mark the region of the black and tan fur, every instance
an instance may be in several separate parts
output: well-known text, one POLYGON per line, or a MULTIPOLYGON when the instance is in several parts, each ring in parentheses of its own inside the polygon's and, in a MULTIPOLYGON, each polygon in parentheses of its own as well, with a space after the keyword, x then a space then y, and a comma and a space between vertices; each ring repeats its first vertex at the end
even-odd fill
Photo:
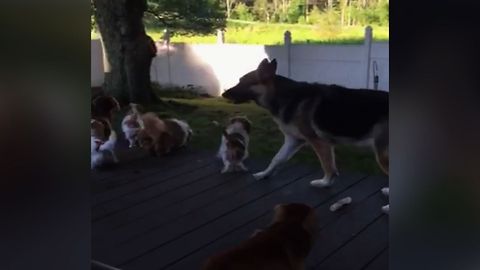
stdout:
POLYGON ((277 205, 274 209, 274 217, 271 225, 263 230, 258 230, 248 239, 239 244, 238 246, 220 253, 208 258, 202 269, 205 270, 271 270, 301 270, 305 269, 305 260, 313 246, 314 236, 316 224, 316 219, 314 209, 304 204, 299 204, 294 203, 277 205))
POLYGON ((265 58, 256 69, 241 77, 237 85, 227 90, 222 96, 236 103, 253 101, 270 112, 285 137, 283 145, 270 164, 264 171, 254 174, 255 179, 267 178, 274 171, 277 166, 287 161, 303 146, 307 144, 313 148, 320 161, 325 174, 323 179, 313 180, 311 185, 321 187, 330 186, 338 172, 335 162, 334 151, 334 146, 338 144, 356 144, 364 142, 371 144, 378 163, 384 172, 388 174, 389 167, 388 148, 388 92, 364 89, 353 89, 340 86, 315 83, 298 82, 276 74, 277 63, 275 59, 270 62, 265 58))

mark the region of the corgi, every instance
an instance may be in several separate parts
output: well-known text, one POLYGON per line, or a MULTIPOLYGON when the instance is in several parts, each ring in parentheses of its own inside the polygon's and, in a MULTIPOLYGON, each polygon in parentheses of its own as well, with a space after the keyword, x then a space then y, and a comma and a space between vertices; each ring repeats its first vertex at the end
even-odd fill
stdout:
POLYGON ((217 157, 222 159, 224 166, 221 173, 236 171, 248 171, 243 162, 249 155, 248 149, 249 143, 249 137, 251 126, 251 122, 245 116, 238 116, 230 119, 227 127, 223 131, 221 142, 217 157))
POLYGON ((118 159, 115 152, 115 146, 117 139, 115 131, 111 128, 110 124, 107 120, 103 120, 91 119, 91 169, 114 163, 118 163, 118 159))
POLYGON ((281 204, 274 207, 274 217, 271 225, 263 230, 258 230, 248 239, 239 244, 238 246, 215 255, 209 257, 203 266, 202 270, 263 270, 267 269, 284 270, 301 270, 305 269, 305 260, 313 247, 314 237, 316 229, 316 218, 314 208, 304 204, 290 203, 292 204, 281 204))
POLYGON ((144 149, 150 152, 152 156, 159 156, 167 154, 174 150, 184 146, 189 142, 193 132, 188 124, 184 121, 172 118, 170 119, 161 119, 154 113, 151 112, 141 115, 140 119, 142 127, 137 134, 138 144, 144 149))
POLYGON ((123 119, 121 124, 122 130, 126 138, 129 143, 129 148, 134 148, 132 147, 138 146, 138 142, 137 137, 139 130, 144 128, 143 122, 141 119, 141 114, 139 111, 139 105, 134 103, 130 103, 130 110, 127 114, 123 119))

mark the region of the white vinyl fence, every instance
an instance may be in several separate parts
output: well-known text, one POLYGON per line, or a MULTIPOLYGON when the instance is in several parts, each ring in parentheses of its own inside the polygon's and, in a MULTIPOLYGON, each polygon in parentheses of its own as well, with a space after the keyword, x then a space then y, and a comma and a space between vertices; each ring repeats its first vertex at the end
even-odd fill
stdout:
MULTIPOLYGON (((292 44, 289 31, 285 33, 285 44, 273 46, 236 44, 224 44, 219 36, 220 43, 214 44, 171 44, 167 41, 157 43, 158 52, 152 63, 151 72, 151 80, 162 84, 167 84, 183 86, 192 85, 202 86, 211 95, 219 95, 226 89, 236 84, 241 76, 257 67, 262 58, 277 59, 278 65, 277 74, 301 81, 336 84, 354 88, 368 88, 389 91, 389 42, 372 42, 372 33, 371 28, 367 27, 365 33, 365 40, 363 44, 357 45, 334 45, 292 44)), ((92 40, 92 86, 99 86, 103 81, 103 70, 98 68, 103 67, 102 47, 100 40, 92 40)))

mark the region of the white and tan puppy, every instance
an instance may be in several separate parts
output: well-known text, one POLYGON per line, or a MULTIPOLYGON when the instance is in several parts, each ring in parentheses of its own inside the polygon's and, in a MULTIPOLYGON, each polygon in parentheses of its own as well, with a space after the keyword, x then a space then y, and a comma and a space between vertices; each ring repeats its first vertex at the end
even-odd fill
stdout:
POLYGON ((221 143, 217 156, 222 159, 224 166, 221 173, 236 171, 248 171, 248 170, 243 163, 248 156, 249 137, 251 126, 251 122, 245 116, 237 116, 230 119, 227 128, 223 131, 221 143))
POLYGON ((135 146, 138 146, 138 141, 137 136, 140 129, 144 128, 143 122, 141 119, 141 114, 139 111, 139 105, 134 103, 130 103, 130 110, 127 114, 123 119, 121 124, 123 133, 124 133, 125 137, 129 142, 129 148, 131 148, 135 146))
POLYGON ((138 143, 141 147, 150 152, 154 156, 167 154, 176 149, 186 145, 190 139, 192 134, 192 130, 186 122, 176 119, 161 119, 154 113, 150 112, 142 115, 141 116, 140 120, 143 126, 137 134, 138 143))
POLYGON ((116 133, 111 127, 109 122, 105 119, 92 119, 91 122, 91 169, 110 164, 119 162, 115 152, 115 146, 117 139, 116 133))

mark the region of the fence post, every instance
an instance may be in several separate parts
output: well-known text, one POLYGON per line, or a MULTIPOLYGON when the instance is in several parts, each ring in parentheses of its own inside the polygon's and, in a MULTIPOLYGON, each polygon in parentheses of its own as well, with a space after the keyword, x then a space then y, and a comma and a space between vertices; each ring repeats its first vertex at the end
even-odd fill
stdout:
POLYGON ((164 42, 164 45, 166 45, 167 51, 167 61, 168 79, 169 85, 172 85, 171 71, 170 54, 170 32, 167 28, 166 30, 165 28, 164 33, 162 38, 164 42))
POLYGON ((218 29, 217 32, 217 44, 224 44, 225 42, 225 31, 222 29, 218 29))
POLYGON ((287 59, 287 77, 290 78, 291 76, 291 32, 287 30, 284 34, 284 44, 286 49, 287 59))
POLYGON ((370 79, 370 67, 372 40, 373 39, 372 28, 371 26, 367 26, 365 29, 365 36, 364 45, 365 49, 366 73, 366 82, 365 84, 367 89, 369 89, 370 79))

